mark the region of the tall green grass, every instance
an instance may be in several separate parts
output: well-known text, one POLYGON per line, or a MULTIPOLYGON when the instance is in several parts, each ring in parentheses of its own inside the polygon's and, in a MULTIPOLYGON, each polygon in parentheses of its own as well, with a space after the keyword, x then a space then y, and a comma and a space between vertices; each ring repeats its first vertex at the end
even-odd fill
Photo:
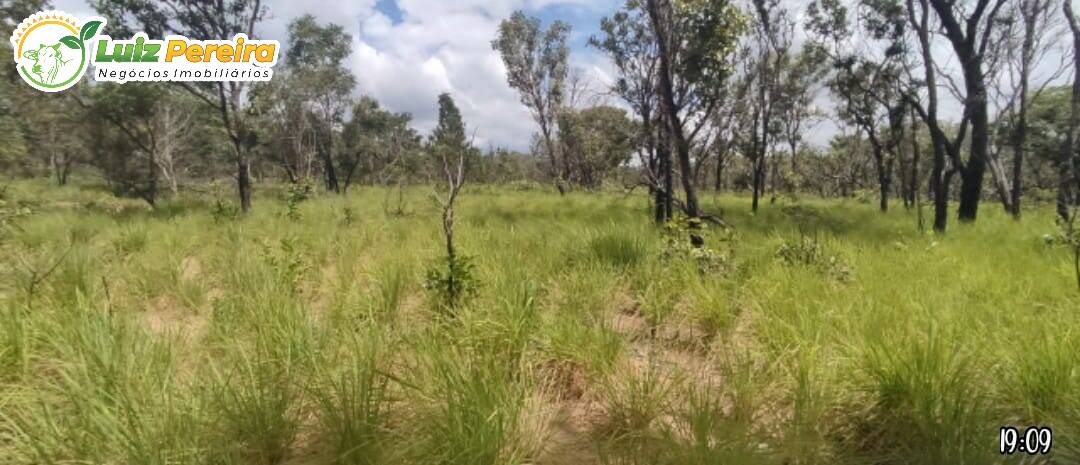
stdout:
POLYGON ((431 310, 420 285, 426 265, 441 256, 439 215, 423 187, 405 189, 406 215, 382 209, 382 189, 360 188, 343 197, 321 195, 300 204, 289 219, 281 191, 260 191, 253 214, 241 218, 217 207, 217 193, 183 196, 155 212, 86 183, 55 190, 35 180, 13 183, 6 196, 30 209, 0 240, 0 462, 16 464, 560 464, 970 464, 998 463, 996 431, 1000 426, 1051 425, 1058 437, 1048 463, 1073 463, 1080 455, 1080 376, 1079 301, 1068 256, 1040 239, 1054 228, 1051 208, 1036 210, 1018 222, 989 207, 973 225, 957 225, 944 237, 919 232, 912 211, 881 212, 857 202, 807 198, 767 206, 755 216, 742 196, 705 196, 704 209, 723 213, 735 232, 709 234, 722 266, 706 267, 693 255, 671 253, 662 233, 649 223, 648 198, 599 193, 559 195, 543 190, 481 185, 465 190, 459 208, 458 247, 475 258, 478 294, 448 319, 431 310))

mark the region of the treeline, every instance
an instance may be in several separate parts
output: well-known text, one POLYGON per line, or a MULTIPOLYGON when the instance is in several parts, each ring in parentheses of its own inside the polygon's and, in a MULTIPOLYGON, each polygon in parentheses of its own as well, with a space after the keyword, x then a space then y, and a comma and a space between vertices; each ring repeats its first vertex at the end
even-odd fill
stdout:
MULTIPOLYGON (((932 203, 934 230, 946 230, 951 200, 957 202, 960 221, 976 221, 981 201, 992 197, 1017 218, 1021 215, 1023 199, 1055 192, 1060 218, 1075 221, 1069 206, 1077 204, 1080 185, 1077 141, 1080 124, 1079 30, 1069 0, 1001 0, 813 1, 805 11, 793 11, 779 0, 751 0, 735 4, 726 0, 630 0, 615 14, 602 20, 602 33, 590 42, 609 56, 620 73, 612 91, 631 107, 643 127, 638 137, 645 183, 656 196, 658 222, 670 218, 675 204, 693 219, 699 216, 696 189, 710 184, 719 191, 730 180, 751 190, 755 212, 762 197, 802 192, 846 196, 872 189, 883 212, 897 196, 908 207, 919 207, 925 197, 932 203), (824 150, 807 144, 807 135, 828 119, 841 129, 824 150)), ((503 37, 527 28, 506 26, 523 20, 516 16, 503 25, 503 37)), ((537 91, 522 88, 523 97, 537 91)))
MULTIPOLYGON (((432 138, 425 138, 411 126, 411 114, 391 112, 369 97, 354 98, 357 79, 344 64, 352 40, 340 26, 320 24, 311 16, 302 16, 289 24, 288 51, 271 82, 204 84, 133 83, 114 85, 86 82, 59 95, 39 93, 22 84, 14 69, 5 68, 0 90, 0 124, 7 135, 0 149, 0 164, 7 173, 19 176, 51 175, 57 184, 65 185, 72 171, 80 168, 100 176, 117 195, 142 198, 153 205, 161 198, 210 179, 235 178, 242 208, 251 209, 251 189, 254 181, 269 180, 324 187, 326 191, 343 193, 356 184, 395 185, 430 181, 438 176, 432 138)), ((116 37, 137 30, 172 32, 200 36, 197 31, 208 30, 252 33, 247 25, 260 23, 268 13, 255 2, 241 2, 247 7, 217 11, 204 17, 192 13, 219 7, 201 2, 157 2, 154 6, 100 1, 93 5, 108 17, 127 18, 132 21, 112 20, 108 28, 116 37)), ((472 181, 497 183, 535 179, 535 157, 493 147, 483 154, 472 148, 467 158, 472 181)), ((1 10, 6 34, 25 16, 50 6, 43 2, 23 0, 1 10)), ((0 53, 12 53, 6 43, 0 53)))
MULTIPOLYGON (((961 221, 975 221, 982 201, 992 200, 1019 218, 1027 201, 1057 199, 1059 215, 1066 220, 1080 197, 1077 146, 1080 111, 1076 51, 1080 46, 1080 31, 1068 0, 844 0, 818 0, 798 12, 777 0, 630 0, 602 22, 589 44, 609 57, 618 73, 610 88, 601 88, 570 67, 569 26, 558 20, 547 26, 519 11, 502 22, 492 44, 506 67, 508 82, 534 117, 537 128, 530 153, 470 147, 465 161, 470 182, 499 183, 518 181, 549 183, 559 190, 640 187, 650 190, 658 223, 683 213, 694 222, 709 216, 698 207, 700 189, 748 191, 755 211, 765 201, 804 194, 872 198, 885 212, 897 201, 910 208, 932 205, 934 229, 945 231, 954 202, 961 221), (811 135, 828 127, 840 128, 825 148, 810 143, 811 135)), ((150 203, 206 179, 234 178, 241 208, 250 210, 252 183, 265 179, 320 186, 327 192, 343 193, 356 184, 395 185, 433 182, 443 177, 431 141, 411 126, 411 115, 387 110, 371 97, 356 97, 357 79, 345 64, 352 38, 340 27, 303 16, 289 24, 286 53, 269 83, 80 85, 58 96, 38 93, 21 84, 12 67, 5 68, 0 90, 0 160, 5 172, 23 176, 48 174, 62 185, 77 167, 93 168, 118 195, 141 197, 150 203)), ((257 1, 230 2, 229 6, 189 0, 141 2, 94 0, 91 6, 110 19, 110 33, 119 36, 141 29, 153 35, 173 33, 196 37, 255 32, 269 12, 257 1)), ((49 6, 39 0, 19 0, 0 9, 5 34, 26 15, 49 6)))

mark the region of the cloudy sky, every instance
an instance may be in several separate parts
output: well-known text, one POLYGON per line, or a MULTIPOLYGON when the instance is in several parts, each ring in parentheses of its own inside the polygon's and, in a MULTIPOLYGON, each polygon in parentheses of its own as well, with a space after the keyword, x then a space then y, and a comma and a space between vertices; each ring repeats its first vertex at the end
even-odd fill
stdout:
MULTIPOLYGON (((359 83, 357 92, 373 96, 391 110, 412 113, 417 129, 427 132, 435 125, 437 96, 443 92, 452 93, 461 108, 469 127, 476 130, 477 142, 483 146, 491 144, 522 150, 527 148, 535 125, 513 90, 506 83, 504 66, 490 45, 500 21, 519 9, 542 19, 545 25, 557 18, 572 24, 572 63, 601 86, 610 81, 610 66, 602 55, 585 45, 589 37, 597 33, 600 19, 615 10, 620 0, 366 0, 313 2, 307 1, 269 0, 272 17, 257 29, 258 38, 287 41, 287 24, 301 14, 311 13, 322 21, 340 24, 354 37, 350 67, 359 83)), ((53 0, 56 8, 78 16, 93 14, 84 0, 53 0)))
MULTIPOLYGON (((426 133, 435 125, 437 95, 447 91, 454 96, 470 128, 475 130, 478 144, 527 150, 536 126, 514 91, 506 85, 505 70, 498 55, 490 46, 500 21, 519 9, 542 19, 545 26, 558 18, 571 24, 571 62, 591 83, 594 89, 602 89, 612 82, 613 68, 602 54, 586 45, 589 37, 597 33, 600 19, 614 12, 623 0, 325 0, 319 1, 265 0, 271 10, 271 18, 258 27, 257 37, 287 42, 287 24, 295 18, 308 12, 322 21, 341 24, 354 38, 350 66, 359 83, 357 92, 373 96, 390 110, 412 113, 415 127, 426 133)), ((834 123, 825 120, 807 134, 808 141, 821 147, 839 130, 834 123)), ((55 7, 80 17, 94 14, 84 0, 53 0, 55 7)), ((1036 71, 1035 81, 1053 74, 1060 63, 1061 53, 1052 53, 1036 71)), ((934 52, 945 70, 956 68, 953 55, 944 41, 939 41, 934 52)), ((948 117, 958 118, 960 105, 943 89, 944 111, 948 117)), ((785 0, 786 5, 801 17, 807 0, 785 0)), ((821 91, 817 100, 819 106, 831 112, 829 95, 821 91)), ((1054 40, 1064 49, 1069 44, 1063 35, 1054 40)), ((1056 84, 1064 83, 1064 76, 1057 76, 1056 84)))

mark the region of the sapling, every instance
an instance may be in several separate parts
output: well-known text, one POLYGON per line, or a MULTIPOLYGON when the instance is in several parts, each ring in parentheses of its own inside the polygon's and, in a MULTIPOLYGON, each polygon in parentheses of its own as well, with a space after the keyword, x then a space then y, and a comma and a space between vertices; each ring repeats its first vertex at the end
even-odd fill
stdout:
POLYGON ((424 286, 435 294, 441 307, 452 312, 476 293, 476 281, 473 275, 473 266, 470 257, 459 254, 455 247, 454 236, 455 203, 466 179, 466 160, 468 152, 472 149, 471 141, 466 141, 464 125, 460 113, 453 100, 447 93, 439 96, 439 122, 432 137, 432 150, 441 168, 441 175, 446 183, 434 194, 436 201, 441 205, 443 230, 446 252, 445 267, 438 265, 428 270, 424 286))

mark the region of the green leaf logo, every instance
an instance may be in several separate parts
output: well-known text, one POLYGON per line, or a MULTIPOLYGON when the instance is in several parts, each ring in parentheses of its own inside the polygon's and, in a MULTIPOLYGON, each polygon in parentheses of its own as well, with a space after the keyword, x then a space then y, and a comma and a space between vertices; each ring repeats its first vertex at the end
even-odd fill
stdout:
MULTIPOLYGON (((77 17, 58 10, 44 10, 32 14, 22 20, 12 37, 12 47, 19 51, 15 58, 19 76, 31 87, 44 92, 60 92, 70 88, 82 80, 93 58, 90 49, 95 38, 101 34, 108 23, 105 18, 97 16, 83 18, 81 22, 77 17)), ((7 0, 0 0, 0 4, 4 4, 7 0)))
POLYGON ((65 36, 60 39, 60 42, 72 49, 82 49, 83 45, 82 41, 77 38, 73 36, 65 36))
POLYGON ((80 31, 80 40, 83 42, 87 41, 94 37, 98 32, 102 24, 102 21, 89 21, 83 25, 80 31))

